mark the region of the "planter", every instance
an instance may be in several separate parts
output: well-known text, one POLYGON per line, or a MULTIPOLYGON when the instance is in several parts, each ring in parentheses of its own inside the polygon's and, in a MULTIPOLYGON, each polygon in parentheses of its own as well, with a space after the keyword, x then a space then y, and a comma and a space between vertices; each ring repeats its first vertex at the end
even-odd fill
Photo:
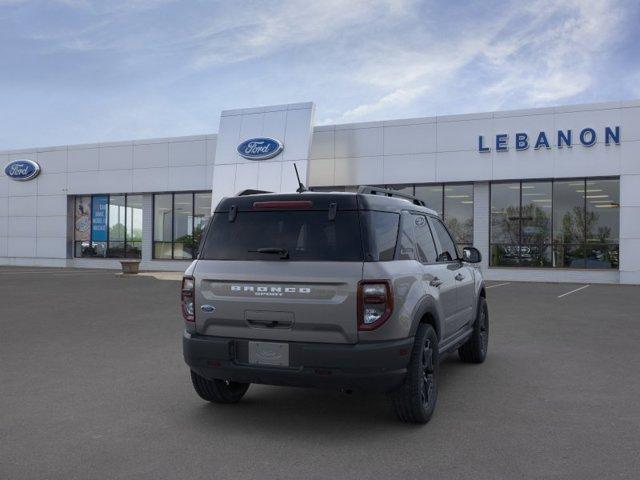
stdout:
POLYGON ((137 274, 139 271, 140 260, 136 259, 129 259, 125 260, 120 260, 121 265, 123 274, 137 274))

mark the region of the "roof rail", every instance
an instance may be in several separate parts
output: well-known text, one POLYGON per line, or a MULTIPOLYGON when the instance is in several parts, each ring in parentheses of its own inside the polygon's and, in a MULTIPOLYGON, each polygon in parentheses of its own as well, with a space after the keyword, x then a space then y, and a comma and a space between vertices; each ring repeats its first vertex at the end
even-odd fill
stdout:
POLYGON ((414 204, 419 206, 426 207, 426 203, 415 196, 403 193, 393 190, 370 186, 359 186, 357 193, 361 194, 382 195, 390 197, 396 197, 404 199, 409 201, 414 204))
POLYGON ((260 194, 264 194, 275 193, 273 192, 267 191, 254 189, 246 189, 241 191, 235 196, 243 196, 260 194))

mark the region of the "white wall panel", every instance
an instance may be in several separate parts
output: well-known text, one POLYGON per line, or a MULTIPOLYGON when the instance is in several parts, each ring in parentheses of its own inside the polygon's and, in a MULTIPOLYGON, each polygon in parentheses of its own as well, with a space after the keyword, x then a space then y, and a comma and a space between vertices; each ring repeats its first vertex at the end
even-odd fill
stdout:
MULTIPOLYGON (((37 161, 40 165, 43 173, 58 173, 67 171, 67 150, 65 146, 64 149, 59 150, 45 151, 37 153, 37 161)), ((30 158, 28 155, 26 158, 30 158)))
POLYGON ((309 186, 328 186, 335 185, 334 176, 335 160, 332 158, 328 159, 322 159, 310 160, 309 165, 309 186))
POLYGON ((384 155, 408 154, 427 153, 436 151, 436 123, 430 123, 428 124, 420 124, 397 126, 386 126, 383 128, 384 142, 384 155))
POLYGON ((9 237, 8 242, 7 255, 10 257, 26 257, 31 258, 36 256, 36 237, 15 237, 13 238, 9 237))
POLYGON ((4 217, 8 216, 8 210, 9 212, 8 203, 9 205, 8 197, 0 197, 0 217, 4 217))
POLYGON ((36 179, 37 185, 37 191, 38 195, 55 195, 66 194, 67 190, 67 172, 63 173, 43 173, 36 179))
POLYGON ((100 148, 69 148, 68 153, 68 171, 90 171, 99 169, 100 153, 100 148))
POLYGON ((283 162, 260 162, 258 165, 258 189, 269 191, 279 191, 281 183, 283 162))
MULTIPOLYGON (((14 196, 37 195, 37 180, 27 181, 15 181, 8 179, 8 196, 14 196)), ((2 169, 2 173, 4 176, 4 169, 2 169)))
POLYGON ((15 196, 13 197, 9 197, 8 206, 8 216, 36 216, 37 204, 37 196, 15 196))
POLYGON ((169 167, 169 148, 167 143, 151 143, 149 144, 137 144, 133 146, 133 168, 169 167))
POLYGON ((99 166, 100 170, 118 170, 131 169, 133 166, 133 153, 134 149, 133 144, 129 145, 109 146, 100 147, 99 162, 99 166))
POLYGON ((98 172, 98 183, 101 189, 97 192, 106 193, 117 193, 132 192, 132 170, 128 170, 106 170, 98 172))
POLYGON ((81 194, 104 193, 99 177, 99 171, 82 171, 80 172, 69 172, 67 176, 68 194, 81 194))
POLYGON ((169 190, 206 190, 212 187, 207 177, 207 168, 204 164, 199 166, 195 166, 173 167, 169 168, 169 190))
POLYGON ((169 188, 169 169, 167 168, 157 167, 159 168, 133 169, 132 179, 133 191, 138 192, 158 192, 167 191, 169 188))
POLYGON ((197 141, 174 142, 169 143, 169 166, 206 165, 206 144, 205 140, 195 140, 197 141))
POLYGON ((632 108, 622 108, 620 113, 621 135, 622 141, 640 141, 640 107, 634 107, 632 108))
POLYGON ((311 147, 310 159, 323 159, 334 158, 334 130, 328 131, 316 131, 313 133, 311 147))
POLYGON ((436 170, 438 182, 445 182, 468 181, 470 179, 480 181, 491 180, 492 166, 491 158, 478 153, 470 154, 464 154, 460 152, 439 152, 437 155, 437 165, 436 170), (474 160, 470 161, 471 156, 475 157, 474 160))
POLYGON ((67 197, 63 195, 56 195, 54 196, 41 196, 37 197, 37 216, 56 216, 66 215, 67 211, 67 197))
POLYGON ((438 152, 459 151, 476 151, 478 146, 478 136, 483 135, 488 142, 493 137, 495 142, 493 123, 492 117, 480 120, 471 120, 442 122, 438 121, 437 126, 437 144, 438 152))
POLYGON ((377 128, 339 130, 335 130, 335 154, 336 158, 358 157, 366 157, 383 155, 383 129, 379 127, 377 128))
POLYGON ((37 223, 36 225, 38 238, 43 237, 59 237, 66 238, 67 234, 67 216, 48 216, 46 217, 37 217, 37 223))
POLYGON ((407 183, 406 178, 419 178, 421 183, 428 183, 436 181, 436 168, 437 158, 435 153, 423 154, 383 156, 383 183, 387 184, 394 183, 407 183))
POLYGON ((9 236, 8 235, 9 227, 8 217, 6 216, 0 215, 0 238, 9 236))
POLYGON ((36 256, 43 258, 66 258, 67 253, 66 250, 66 239, 58 237, 49 237, 39 236, 36 245, 36 256))
POLYGON ((375 157, 339 158, 335 158, 335 181, 336 185, 353 185, 376 184, 380 184, 384 182, 383 171, 383 156, 375 157))
POLYGON ((8 237, 37 237, 36 224, 36 216, 23 217, 15 216, 10 216, 8 219, 8 237))
POLYGON ((284 140, 285 148, 282 154, 282 161, 299 160, 306 161, 309 157, 314 111, 313 104, 309 104, 309 108, 301 109, 288 110, 286 114, 286 128, 284 140))
POLYGON ((621 174, 640 174, 640 141, 632 141, 630 142, 622 142, 620 146, 620 166, 621 174))

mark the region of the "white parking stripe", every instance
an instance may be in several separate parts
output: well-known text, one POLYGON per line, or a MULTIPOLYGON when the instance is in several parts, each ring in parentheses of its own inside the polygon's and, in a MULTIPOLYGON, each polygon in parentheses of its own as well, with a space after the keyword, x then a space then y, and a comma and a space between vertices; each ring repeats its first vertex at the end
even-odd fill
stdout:
POLYGON ((557 298, 561 298, 563 297, 579 291, 585 289, 591 285, 585 285, 583 286, 558 296, 557 298))
POLYGON ((497 284, 486 286, 485 288, 487 289, 502 286, 510 284, 512 282, 507 282, 503 283, 497 284))

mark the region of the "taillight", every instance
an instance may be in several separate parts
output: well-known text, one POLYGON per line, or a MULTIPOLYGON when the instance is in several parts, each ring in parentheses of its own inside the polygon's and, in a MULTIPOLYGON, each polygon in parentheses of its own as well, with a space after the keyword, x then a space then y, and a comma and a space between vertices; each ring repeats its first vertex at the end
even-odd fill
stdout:
POLYGON ((391 284, 389 280, 365 280, 358 283, 358 330, 374 330, 384 323, 391 315, 393 308, 393 298, 391 284))
POLYGON ((189 277, 185 276, 182 280, 181 297, 181 303, 182 313, 185 320, 189 322, 195 322, 195 309, 194 300, 195 282, 193 277, 189 277))

